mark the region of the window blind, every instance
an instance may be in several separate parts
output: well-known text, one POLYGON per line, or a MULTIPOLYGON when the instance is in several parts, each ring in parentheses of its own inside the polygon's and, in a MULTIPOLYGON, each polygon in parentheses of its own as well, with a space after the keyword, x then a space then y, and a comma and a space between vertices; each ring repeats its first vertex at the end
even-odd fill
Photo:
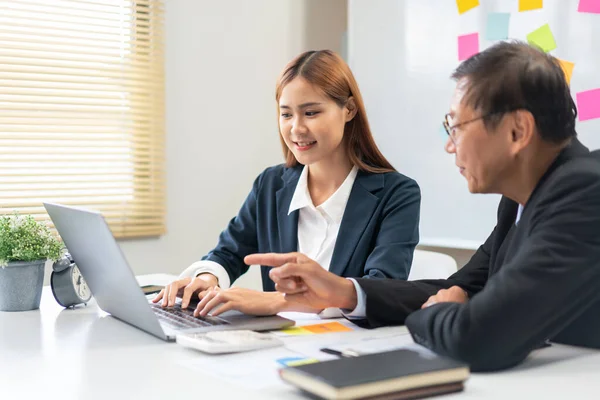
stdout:
POLYGON ((0 0, 0 214, 30 214, 39 220, 49 219, 41 202, 47 201, 90 208, 102 212, 115 236, 122 238, 160 235, 165 232, 164 131, 164 66, 163 3, 158 0, 37 0, 0 0))

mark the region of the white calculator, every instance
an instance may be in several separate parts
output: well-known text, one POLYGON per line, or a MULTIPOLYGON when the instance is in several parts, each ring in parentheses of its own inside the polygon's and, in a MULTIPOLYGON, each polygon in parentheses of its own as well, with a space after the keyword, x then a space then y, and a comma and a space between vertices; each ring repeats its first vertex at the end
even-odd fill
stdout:
POLYGON ((273 347, 282 346, 284 342, 269 334, 256 332, 248 330, 232 330, 230 331, 215 331, 199 333, 181 333, 176 335, 176 342, 180 345, 213 354, 241 352, 273 347))

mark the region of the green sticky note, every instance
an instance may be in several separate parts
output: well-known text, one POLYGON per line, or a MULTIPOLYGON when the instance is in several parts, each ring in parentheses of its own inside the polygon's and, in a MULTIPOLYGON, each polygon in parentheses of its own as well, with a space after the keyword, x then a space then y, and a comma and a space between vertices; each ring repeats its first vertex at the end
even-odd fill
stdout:
POLYGON ((557 48, 557 46, 549 25, 550 24, 546 24, 541 27, 527 35, 527 40, 529 44, 537 46, 543 50, 544 52, 548 52, 557 48))

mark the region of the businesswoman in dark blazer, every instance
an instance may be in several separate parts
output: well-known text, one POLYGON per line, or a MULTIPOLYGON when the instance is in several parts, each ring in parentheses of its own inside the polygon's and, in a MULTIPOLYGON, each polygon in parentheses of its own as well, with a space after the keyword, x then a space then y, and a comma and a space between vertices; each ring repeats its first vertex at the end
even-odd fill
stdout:
POLYGON ((165 306, 173 306, 177 295, 182 297, 182 306, 187 307, 192 296, 201 298, 196 314, 204 315, 220 305, 212 314, 216 315, 230 309, 258 315, 274 314, 283 311, 312 311, 291 308, 282 294, 276 292, 267 267, 262 268, 263 292, 240 288, 229 288, 234 281, 248 270, 243 257, 255 253, 284 253, 298 251, 317 261, 326 269, 340 276, 353 277, 407 279, 418 238, 420 191, 415 181, 397 172, 377 148, 370 130, 361 94, 352 73, 346 63, 335 53, 326 50, 305 52, 294 59, 285 67, 276 87, 280 135, 286 163, 268 168, 256 178, 251 191, 238 214, 221 234, 215 248, 183 272, 178 280, 167 286, 154 300, 165 306))

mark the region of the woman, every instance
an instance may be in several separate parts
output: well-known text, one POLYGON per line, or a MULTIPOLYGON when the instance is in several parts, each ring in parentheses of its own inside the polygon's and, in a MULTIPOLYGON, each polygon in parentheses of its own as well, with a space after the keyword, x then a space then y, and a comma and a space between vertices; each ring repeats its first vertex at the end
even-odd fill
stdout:
POLYGON ((249 269, 243 260, 247 254, 272 252, 283 253, 298 251, 305 254, 333 273, 345 277, 358 277, 407 279, 418 238, 420 191, 415 181, 397 172, 380 152, 373 140, 361 95, 352 73, 346 63, 335 53, 325 50, 305 52, 290 62, 283 71, 276 88, 280 135, 286 164, 268 168, 255 180, 252 190, 238 214, 221 234, 216 248, 184 271, 178 280, 167 286, 153 301, 164 306, 173 306, 177 295, 182 296, 182 307, 187 307, 192 296, 202 299, 195 311, 195 315, 205 315, 218 305, 212 316, 233 309, 256 315, 269 315, 284 311, 322 311, 293 308, 276 289, 268 274, 270 268, 262 267, 263 292, 240 288, 229 288, 230 284, 249 269))

